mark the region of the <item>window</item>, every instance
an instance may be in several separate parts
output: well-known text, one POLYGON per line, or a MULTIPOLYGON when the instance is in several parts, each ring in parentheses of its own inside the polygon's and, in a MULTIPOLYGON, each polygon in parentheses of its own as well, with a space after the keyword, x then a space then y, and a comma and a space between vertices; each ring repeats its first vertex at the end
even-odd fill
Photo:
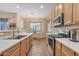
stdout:
POLYGON ((31 23, 30 26, 30 31, 32 32, 37 31, 41 31, 41 23, 31 23))
POLYGON ((7 30, 8 28, 8 19, 6 18, 0 18, 0 30, 7 30))

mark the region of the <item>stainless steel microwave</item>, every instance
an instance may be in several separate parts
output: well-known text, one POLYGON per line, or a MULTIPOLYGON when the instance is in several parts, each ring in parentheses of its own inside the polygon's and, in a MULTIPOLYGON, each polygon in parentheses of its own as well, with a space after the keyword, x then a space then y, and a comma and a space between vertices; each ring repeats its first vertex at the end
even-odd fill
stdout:
POLYGON ((62 13, 54 19, 53 24, 55 26, 59 26, 63 24, 63 13, 62 13))

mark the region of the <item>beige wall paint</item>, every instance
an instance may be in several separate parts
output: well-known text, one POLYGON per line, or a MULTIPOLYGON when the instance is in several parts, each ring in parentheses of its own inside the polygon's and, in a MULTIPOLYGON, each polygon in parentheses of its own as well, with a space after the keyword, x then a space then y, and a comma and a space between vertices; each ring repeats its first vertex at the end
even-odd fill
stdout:
POLYGON ((0 12, 0 18, 8 18, 9 23, 16 23, 16 13, 12 13, 4 12, 0 12))
POLYGON ((34 22, 38 23, 41 23, 42 25, 40 33, 46 33, 47 31, 47 21, 44 19, 25 19, 24 23, 25 29, 26 32, 30 32, 30 23, 36 23, 34 22))
MULTIPOLYGON (((11 23, 17 23, 17 16, 16 18, 17 14, 16 13, 4 12, 0 12, 0 18, 8 18, 8 22, 11 23)), ((9 28, 9 30, 12 30, 12 28, 9 28)))
POLYGON ((42 38, 46 38, 47 28, 47 20, 43 19, 37 19, 33 18, 35 19, 25 19, 24 22, 25 31, 28 32, 30 32, 30 23, 33 23, 31 22, 36 23, 34 22, 38 23, 38 22, 42 24, 41 31, 39 32, 35 32, 37 33, 33 35, 34 38, 38 38, 38 39, 42 38))

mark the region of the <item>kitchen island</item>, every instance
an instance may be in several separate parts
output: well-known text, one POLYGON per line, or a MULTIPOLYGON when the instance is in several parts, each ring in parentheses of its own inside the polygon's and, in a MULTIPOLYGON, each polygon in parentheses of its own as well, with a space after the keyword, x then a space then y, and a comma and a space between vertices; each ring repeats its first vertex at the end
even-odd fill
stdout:
POLYGON ((24 35, 26 36, 20 39, 1 39, 0 42, 0 55, 5 56, 25 56, 28 52, 32 46, 32 40, 33 38, 32 37, 33 33, 25 33, 27 34, 23 33, 25 34, 18 34, 20 35, 24 35))

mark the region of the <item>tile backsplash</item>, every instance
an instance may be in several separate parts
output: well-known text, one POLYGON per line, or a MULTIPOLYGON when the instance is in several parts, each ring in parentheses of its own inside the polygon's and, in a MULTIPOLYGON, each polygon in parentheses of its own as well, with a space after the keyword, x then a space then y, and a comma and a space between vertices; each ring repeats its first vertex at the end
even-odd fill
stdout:
POLYGON ((69 26, 57 27, 52 28, 52 32, 62 32, 66 30, 77 29, 79 29, 79 25, 73 25, 69 26))

